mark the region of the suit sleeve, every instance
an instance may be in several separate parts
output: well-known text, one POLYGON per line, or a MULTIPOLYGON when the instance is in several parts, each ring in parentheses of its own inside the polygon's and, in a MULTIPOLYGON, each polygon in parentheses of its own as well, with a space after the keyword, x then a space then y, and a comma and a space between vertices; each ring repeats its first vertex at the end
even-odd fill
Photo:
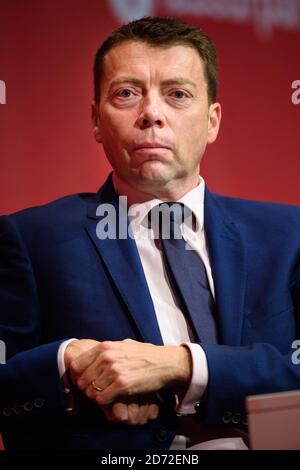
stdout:
MULTIPOLYGON (((224 415, 245 414, 245 399, 248 395, 279 392, 283 391, 300 389, 300 366, 299 361, 292 360, 295 353, 291 342, 291 350, 283 355, 274 345, 267 343, 255 343, 248 346, 235 347, 223 345, 202 345, 206 355, 208 364, 208 383, 206 399, 203 409, 207 421, 211 424, 220 424, 224 415)), ((296 275, 290 286, 290 290, 293 298, 296 332, 296 339, 300 337, 300 276, 296 275)))
POLYGON ((35 276, 26 246, 11 216, 1 216, 0 221, 0 337, 2 348, 2 364, 0 364, 0 429, 2 430, 17 420, 26 419, 30 416, 53 412, 53 410, 63 410, 64 401, 63 392, 57 365, 57 352, 61 341, 40 345, 41 331, 41 314, 39 304, 39 299, 35 276))

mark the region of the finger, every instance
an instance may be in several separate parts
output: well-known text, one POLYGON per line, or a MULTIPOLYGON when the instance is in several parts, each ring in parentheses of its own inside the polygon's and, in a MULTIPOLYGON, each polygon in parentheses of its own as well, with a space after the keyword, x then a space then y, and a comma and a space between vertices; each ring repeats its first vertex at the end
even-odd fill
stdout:
POLYGON ((98 403, 103 406, 111 404, 114 401, 118 401, 117 399, 121 397, 132 397, 138 395, 140 396, 145 394, 147 386, 143 385, 144 378, 145 376, 140 371, 132 370, 120 372, 121 369, 119 365, 117 367, 105 369, 97 379, 97 385, 105 389, 98 396, 98 403))
MULTIPOLYGON (((109 405, 115 401, 118 401, 119 398, 123 396, 129 397, 130 393, 129 394, 126 387, 120 379, 114 380, 112 378, 111 383, 104 388, 102 392, 97 394, 96 399, 97 403, 101 406, 109 405)), ((97 378, 97 384, 100 379, 104 380, 102 375, 100 378, 97 378)), ((108 383, 107 377, 105 379, 106 383, 108 383)), ((103 384, 103 380, 101 383, 103 384)))
POLYGON ((139 408, 138 424, 141 425, 143 425, 147 423, 149 418, 149 414, 148 412, 149 408, 149 404, 145 403, 140 403, 139 408))
POLYGON ((128 412, 129 416, 128 420, 128 424, 135 425, 142 425, 146 424, 149 420, 154 419, 158 416, 159 407, 156 402, 156 397, 152 395, 143 395, 139 396, 135 396, 127 399, 128 401, 128 412))
POLYGON ((122 421, 120 422, 128 421, 129 417, 128 406, 126 403, 120 402, 116 402, 112 404, 111 409, 112 414, 115 421, 122 421))
POLYGON ((110 383, 106 378, 105 382, 102 378, 103 372, 103 367, 99 365, 98 361, 94 361, 82 374, 72 376, 72 379, 77 387, 84 392, 87 391, 93 392, 93 395, 96 396, 96 394, 105 389, 108 383, 110 383), (98 387, 101 390, 97 390, 98 387))
POLYGON ((114 379, 115 373, 107 362, 102 361, 102 352, 97 357, 82 373, 77 375, 73 374, 72 377, 73 382, 75 383, 80 390, 85 391, 89 388, 91 389, 90 385, 94 382, 96 386, 104 390, 112 383, 114 379))
POLYGON ((127 407, 128 413, 128 419, 127 423, 130 425, 138 425, 139 423, 139 418, 140 408, 139 404, 135 401, 135 402, 128 403, 127 407))
POLYGON ((113 405, 105 407, 101 407, 102 410, 105 415, 106 419, 111 422, 126 421, 127 421, 128 415, 127 409, 127 405, 123 403, 114 403, 113 405), (121 408, 117 405, 121 405, 125 408, 123 413, 119 410, 116 408, 121 408))
POLYGON ((105 342, 99 342, 93 347, 88 350, 84 353, 77 357, 71 364, 71 371, 76 375, 82 374, 90 365, 98 359, 101 363, 100 355, 103 354, 103 360, 109 362, 110 358, 110 351, 118 351, 121 342, 103 341, 105 342), (108 355, 104 353, 108 353, 108 355))
POLYGON ((136 397, 138 396, 127 399, 123 399, 126 401, 115 402, 110 406, 102 408, 107 419, 111 422, 125 422, 129 425, 142 425, 146 424, 149 420, 156 419, 159 413, 159 406, 155 403, 151 403, 152 397, 151 397, 149 402, 149 397, 136 397), (129 399, 132 402, 128 402, 129 399))
MULTIPOLYGON (((93 361, 90 362, 85 369, 78 373, 73 373, 73 377, 76 384, 81 390, 85 390, 94 380, 97 386, 103 389, 107 388, 111 383, 117 375, 116 368, 116 364, 118 353, 117 347, 110 347, 110 342, 104 342, 101 346, 104 350, 97 348, 98 354, 93 361)), ((78 367, 78 372, 83 365, 83 361, 78 367)))
POLYGON ((151 420, 152 420, 156 419, 159 415, 159 408, 158 404, 154 403, 153 403, 149 405, 148 415, 148 419, 151 420))
POLYGON ((101 407, 104 414, 106 418, 109 422, 116 422, 116 420, 111 407, 101 407))
POLYGON ((140 424, 144 424, 150 420, 155 419, 156 419, 158 415, 159 409, 156 398, 154 395, 146 395, 144 396, 140 396, 139 399, 140 410, 139 411, 139 422, 140 424))
POLYGON ((79 355, 76 359, 71 362, 70 367, 71 376, 75 377, 83 373, 84 370, 86 369, 94 362, 101 352, 101 343, 100 343, 83 353, 79 355))

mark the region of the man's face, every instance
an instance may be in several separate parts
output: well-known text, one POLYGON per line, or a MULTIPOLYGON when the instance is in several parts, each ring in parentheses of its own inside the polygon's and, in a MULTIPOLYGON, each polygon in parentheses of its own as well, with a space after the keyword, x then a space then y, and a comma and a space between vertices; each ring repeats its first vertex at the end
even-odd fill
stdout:
POLYGON ((100 105, 93 104, 94 131, 96 140, 102 143, 107 157, 118 176, 132 186, 142 191, 157 195, 165 193, 185 192, 198 185, 199 165, 207 144, 214 141, 218 132, 221 114, 219 103, 208 106, 207 86, 204 76, 203 64, 196 50, 187 46, 179 45, 162 48, 154 48, 144 43, 132 41, 128 41, 112 48, 105 58, 100 88, 100 105))

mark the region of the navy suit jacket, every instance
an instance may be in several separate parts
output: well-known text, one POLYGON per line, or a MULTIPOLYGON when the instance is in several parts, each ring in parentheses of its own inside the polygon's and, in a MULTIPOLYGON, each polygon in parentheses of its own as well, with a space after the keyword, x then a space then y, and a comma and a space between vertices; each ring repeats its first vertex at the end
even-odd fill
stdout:
MULTIPOLYGON (((6 343, 7 363, 0 366, 0 428, 7 448, 158 449, 168 448, 176 432, 175 412, 166 406, 158 419, 143 426, 134 427, 106 421, 100 409, 81 396, 78 414, 68 414, 65 410, 64 393, 57 366, 57 350, 62 341, 69 338, 93 338, 100 341, 130 338, 160 345, 162 340, 153 305, 134 239, 98 239, 96 229, 99 218, 96 214, 98 204, 111 203, 118 209, 118 201, 110 177, 98 193, 67 196, 44 206, 28 209, 0 219, 0 339, 6 343)), ((269 203, 262 203, 219 196, 205 190, 205 229, 216 294, 219 345, 201 343, 201 329, 196 312, 191 320, 199 340, 207 355, 209 374, 208 388, 199 418, 215 425, 231 421, 232 416, 237 422, 245 412, 245 397, 250 394, 274 392, 300 388, 300 367, 292 362, 292 343, 300 334, 300 208, 269 203)))

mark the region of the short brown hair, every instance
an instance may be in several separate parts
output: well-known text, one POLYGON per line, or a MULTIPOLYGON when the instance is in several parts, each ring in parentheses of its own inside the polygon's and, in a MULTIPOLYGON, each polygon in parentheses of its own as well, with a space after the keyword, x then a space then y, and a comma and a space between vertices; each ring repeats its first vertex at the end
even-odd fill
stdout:
POLYGON ((217 56, 215 47, 210 38, 197 27, 178 19, 166 17, 154 16, 156 17, 146 17, 131 22, 120 27, 109 35, 99 48, 96 54, 94 64, 94 99, 98 104, 100 97, 100 83, 103 66, 104 57, 113 47, 126 41, 133 41, 144 42, 154 47, 158 47, 178 45, 186 45, 195 49, 203 61, 205 77, 207 84, 209 102, 212 103, 216 101, 218 75, 217 56))

